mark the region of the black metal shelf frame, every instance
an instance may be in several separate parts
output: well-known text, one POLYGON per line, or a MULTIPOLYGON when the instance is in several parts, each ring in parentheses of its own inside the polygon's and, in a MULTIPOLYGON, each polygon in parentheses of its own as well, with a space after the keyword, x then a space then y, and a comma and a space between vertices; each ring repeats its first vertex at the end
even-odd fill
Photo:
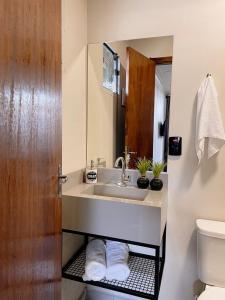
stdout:
POLYGON ((93 234, 66 229, 62 229, 62 233, 67 233, 81 235, 85 236, 84 243, 79 250, 75 253, 62 270, 62 277, 72 280, 116 291, 147 299, 157 300, 158 299, 165 262, 166 246, 166 227, 165 227, 162 240, 162 244, 160 246, 137 242, 121 239, 93 234), (155 255, 149 255, 131 252, 129 254, 129 259, 128 263, 131 271, 129 278, 125 282, 115 280, 111 281, 103 280, 95 282, 96 281, 83 281, 82 276, 84 272, 85 264, 85 251, 89 237, 112 240, 144 247, 154 249, 155 251, 155 255))

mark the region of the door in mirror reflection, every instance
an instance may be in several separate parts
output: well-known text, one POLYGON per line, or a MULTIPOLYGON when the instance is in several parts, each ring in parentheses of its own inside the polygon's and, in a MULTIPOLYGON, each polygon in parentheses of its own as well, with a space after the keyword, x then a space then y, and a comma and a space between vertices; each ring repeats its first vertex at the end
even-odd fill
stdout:
POLYGON ((134 49, 128 46, 127 51, 127 58, 126 87, 127 85, 125 108, 125 146, 127 146, 130 151, 138 157, 145 157, 152 160, 153 154, 153 137, 154 115, 154 106, 155 84, 155 62, 134 49))

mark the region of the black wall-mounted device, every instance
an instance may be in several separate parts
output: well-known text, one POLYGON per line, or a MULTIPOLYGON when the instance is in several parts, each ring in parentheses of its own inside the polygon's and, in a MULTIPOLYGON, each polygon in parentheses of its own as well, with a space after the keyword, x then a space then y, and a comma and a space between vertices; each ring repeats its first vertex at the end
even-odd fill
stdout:
POLYGON ((169 137, 169 155, 176 156, 181 156, 182 152, 182 137, 178 137, 179 136, 175 137, 169 137))

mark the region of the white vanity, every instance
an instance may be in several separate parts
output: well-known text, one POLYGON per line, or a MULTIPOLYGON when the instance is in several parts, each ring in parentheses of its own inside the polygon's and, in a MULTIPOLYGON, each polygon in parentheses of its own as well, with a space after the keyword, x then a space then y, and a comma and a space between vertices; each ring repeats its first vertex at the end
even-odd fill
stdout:
POLYGON ((94 185, 81 184, 66 191, 63 196, 63 228, 83 232, 113 237, 121 239, 134 241, 140 243, 160 245, 166 222, 167 198, 167 189, 165 188, 159 192, 148 190, 142 190, 135 187, 119 187, 114 184, 105 184, 102 183, 94 185))
MULTIPOLYGON (((126 187, 118 187, 116 183, 120 175, 121 170, 111 169, 101 169, 99 176, 100 182, 93 185, 82 183, 71 185, 63 192, 63 233, 83 234, 86 238, 92 237, 116 240, 153 249, 153 255, 146 255, 134 253, 130 253, 131 271, 133 267, 133 281, 136 283, 129 283, 128 288, 121 283, 115 283, 103 281, 89 283, 119 291, 141 296, 148 299, 157 299, 162 275, 165 258, 165 248, 167 205, 167 174, 163 174, 164 188, 159 192, 146 189, 145 190, 139 189, 133 185, 138 175, 137 170, 127 170, 131 180, 130 185, 126 187), (136 290, 132 286, 139 284, 143 285, 146 280, 150 285, 138 286, 136 290), (138 265, 139 271, 136 270, 138 265)), ((85 242, 82 248, 63 269, 63 276, 70 279, 82 281, 82 270, 85 258, 85 242)), ((151 177, 150 171, 148 176, 151 177)))

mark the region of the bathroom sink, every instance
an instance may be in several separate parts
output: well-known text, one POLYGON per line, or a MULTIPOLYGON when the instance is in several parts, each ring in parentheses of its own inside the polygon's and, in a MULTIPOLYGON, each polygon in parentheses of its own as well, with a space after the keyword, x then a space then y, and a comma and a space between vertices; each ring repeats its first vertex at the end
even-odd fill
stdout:
MULTIPOLYGON (((90 184, 82 183, 64 192, 63 199, 63 228, 79 232, 85 232, 106 237, 114 237, 125 240, 154 245, 160 245, 162 238, 166 222, 167 210, 167 189, 166 185, 162 191, 152 191, 148 189, 139 189, 134 186, 121 187, 113 183, 108 183, 101 182, 94 184, 90 184)), ((112 180, 110 176, 107 180, 112 180)))
POLYGON ((92 195, 97 196, 109 197, 126 199, 135 200, 144 200, 147 195, 149 191, 147 190, 142 190, 135 187, 131 187, 129 186, 125 187, 121 187, 116 185, 102 184, 97 184, 87 188, 83 193, 84 194, 92 195))

